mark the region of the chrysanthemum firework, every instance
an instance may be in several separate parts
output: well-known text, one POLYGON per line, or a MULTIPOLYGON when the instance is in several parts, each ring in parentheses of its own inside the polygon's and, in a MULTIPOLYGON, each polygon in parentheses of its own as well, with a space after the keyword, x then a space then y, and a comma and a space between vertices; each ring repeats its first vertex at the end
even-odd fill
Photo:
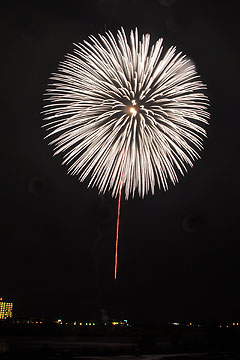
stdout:
POLYGON ((68 172, 79 177, 80 182, 89 177, 89 186, 97 186, 101 194, 110 189, 113 196, 118 196, 120 185, 124 188, 126 198, 133 197, 136 190, 142 198, 150 189, 153 194, 156 184, 165 191, 168 187, 168 180, 176 184, 179 174, 183 175, 199 155, 206 132, 203 125, 208 123, 209 114, 207 110, 208 100, 204 92, 205 86, 198 77, 194 66, 188 58, 180 53, 176 53, 175 47, 169 48, 163 56, 163 39, 159 39, 154 45, 150 47, 150 34, 145 34, 139 41, 137 29, 131 32, 128 40, 122 28, 115 38, 111 32, 107 32, 97 38, 90 35, 89 40, 75 45, 74 54, 67 54, 65 60, 60 63, 58 70, 51 78, 53 80, 47 91, 49 103, 44 110, 46 126, 55 149, 55 154, 64 153, 63 163, 68 165, 68 172))

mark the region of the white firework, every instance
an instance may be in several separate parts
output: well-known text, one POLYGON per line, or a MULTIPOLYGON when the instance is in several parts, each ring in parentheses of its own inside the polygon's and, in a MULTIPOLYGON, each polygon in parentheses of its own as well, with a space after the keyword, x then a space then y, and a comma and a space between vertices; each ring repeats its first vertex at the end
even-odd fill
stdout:
POLYGON ((54 154, 63 153, 63 164, 68 164, 68 172, 73 175, 78 175, 80 182, 89 179, 89 186, 96 186, 101 194, 110 189, 113 197, 118 195, 120 183, 125 192, 125 198, 133 197, 137 189, 139 196, 144 197, 149 190, 154 193, 155 184, 167 191, 169 179, 174 185, 178 180, 178 175, 185 173, 199 155, 206 132, 202 125, 208 123, 208 97, 202 92, 206 87, 199 78, 193 65, 186 56, 176 52, 176 47, 170 47, 163 56, 163 39, 159 39, 154 45, 150 47, 150 35, 145 33, 139 41, 137 30, 131 31, 129 41, 121 28, 116 37, 109 31, 99 37, 89 36, 89 40, 75 45, 74 54, 67 54, 65 60, 60 63, 58 70, 51 78, 53 82, 47 90, 48 104, 43 112, 47 122, 45 126, 53 140, 49 143, 54 145, 54 154))

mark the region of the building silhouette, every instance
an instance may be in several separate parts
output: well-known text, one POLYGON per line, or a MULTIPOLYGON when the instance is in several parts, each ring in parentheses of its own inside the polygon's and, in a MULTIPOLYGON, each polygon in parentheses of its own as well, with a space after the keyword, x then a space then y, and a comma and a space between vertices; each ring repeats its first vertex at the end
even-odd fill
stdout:
POLYGON ((13 303, 11 302, 7 302, 2 300, 4 299, 0 298, 0 320, 3 320, 14 317, 13 316, 12 310, 13 308, 13 303))

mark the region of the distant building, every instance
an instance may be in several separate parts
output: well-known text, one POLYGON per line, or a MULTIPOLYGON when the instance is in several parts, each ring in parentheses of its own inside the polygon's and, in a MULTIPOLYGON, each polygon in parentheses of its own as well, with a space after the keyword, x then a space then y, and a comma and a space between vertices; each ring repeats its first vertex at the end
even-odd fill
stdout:
POLYGON ((4 320, 10 318, 14 317, 13 316, 12 310, 13 308, 13 303, 11 302, 6 302, 2 300, 4 299, 0 298, 0 320, 4 320))

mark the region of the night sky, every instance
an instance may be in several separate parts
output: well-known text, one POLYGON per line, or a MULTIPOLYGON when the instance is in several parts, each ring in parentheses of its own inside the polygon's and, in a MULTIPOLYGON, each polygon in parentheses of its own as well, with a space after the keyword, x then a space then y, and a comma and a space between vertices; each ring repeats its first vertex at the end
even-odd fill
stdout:
POLYGON ((59 2, 49 1, 47 5, 5 5, 1 10, 1 146, 1 234, 0 261, 1 273, 0 296, 14 301, 15 316, 83 318, 98 318, 103 311, 110 317, 146 322, 152 321, 240 319, 239 254, 239 202, 240 198, 239 181, 239 24, 238 1, 172 0, 88 0, 59 2), (96 189, 88 189, 87 185, 68 175, 65 167, 61 165, 61 156, 52 157, 52 149, 44 138, 42 115, 43 97, 50 76, 66 53, 73 51, 73 42, 81 42, 91 34, 96 35, 106 30, 117 31, 122 25, 128 33, 137 26, 141 34, 149 31, 153 42, 162 36, 166 47, 176 45, 178 50, 188 55, 195 64, 203 82, 207 84, 210 101, 211 120, 201 157, 176 186, 170 185, 168 192, 158 190, 144 199, 123 200, 121 210, 118 279, 114 281, 114 254, 117 201, 108 194, 100 197, 96 189))

